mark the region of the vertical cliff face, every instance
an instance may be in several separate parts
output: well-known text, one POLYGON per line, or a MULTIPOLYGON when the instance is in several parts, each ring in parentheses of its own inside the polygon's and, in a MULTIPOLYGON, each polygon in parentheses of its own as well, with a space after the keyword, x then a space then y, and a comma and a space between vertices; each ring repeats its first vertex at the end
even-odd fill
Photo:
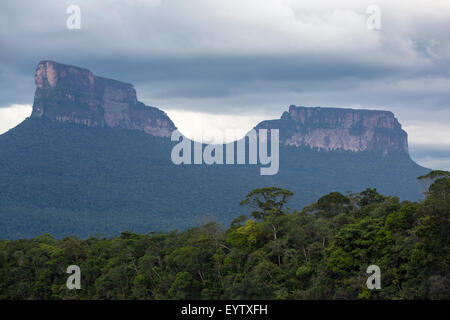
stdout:
MULTIPOLYGON (((72 122, 97 127, 117 127, 142 131, 155 136, 168 137, 176 128, 168 116, 162 111, 156 108, 147 106, 137 100, 135 88, 130 84, 96 76, 86 69, 57 63, 52 61, 43 61, 38 64, 35 75, 36 89, 32 115, 33 118, 44 118, 54 122, 72 122)), ((407 135, 393 114, 387 111, 361 110, 334 108, 310 108, 291 105, 288 112, 284 112, 280 119, 264 121, 257 125, 256 128, 280 128, 280 142, 285 145, 289 145, 327 150, 373 151, 386 155, 397 153, 408 154, 407 135)))
POLYGON ((88 126, 115 127, 138 130, 157 136, 168 137, 176 128, 168 116, 162 111, 156 108, 147 106, 137 100, 136 92, 132 85, 114 80, 95 76, 89 70, 72 66, 61 64, 51 61, 43 61, 38 64, 35 75, 36 90, 34 99, 32 117, 49 119, 54 122, 70 122, 83 124, 88 126))
POLYGON ((264 121, 258 124, 255 128, 280 128, 280 143, 287 145, 311 147, 329 151, 334 150, 367 151, 374 151, 386 155, 397 153, 404 153, 408 154, 407 135, 392 112, 384 111, 347 109, 337 108, 324 108, 318 107, 310 108, 291 105, 288 112, 284 112, 280 119, 264 121))

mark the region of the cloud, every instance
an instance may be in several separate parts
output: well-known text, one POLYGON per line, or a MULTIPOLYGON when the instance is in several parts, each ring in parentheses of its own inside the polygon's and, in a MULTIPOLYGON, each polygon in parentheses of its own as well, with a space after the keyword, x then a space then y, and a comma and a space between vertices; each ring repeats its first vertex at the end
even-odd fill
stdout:
MULTIPOLYGON (((308 1, 286 0, 128 0, 72 0, 31 2, 23 0, 1 0, 0 5, 0 82, 2 89, 0 108, 18 104, 32 104, 34 88, 33 74, 38 61, 45 59, 86 67, 96 74, 135 84, 139 99, 148 104, 171 110, 174 118, 184 119, 205 119, 215 128, 222 126, 240 126, 243 131, 257 119, 278 117, 291 104, 310 106, 349 107, 392 110, 409 132, 411 145, 422 144, 445 149, 448 145, 442 137, 448 137, 450 118, 450 32, 450 2, 441 0, 418 1, 362 0, 322 0, 308 1), (71 3, 80 6, 82 30, 67 30, 66 25, 66 9, 71 3), (368 5, 377 4, 381 10, 381 30, 369 30, 366 25, 368 5)), ((0 123, 5 127, 6 120, 2 117, 0 123)))
POLYGON ((425 145, 410 145, 410 150, 411 158, 418 163, 423 166, 429 168, 437 170, 445 170, 450 171, 450 148, 445 149, 438 146, 432 147, 425 145))
POLYGON ((436 170, 445 170, 450 172, 450 159, 448 156, 445 158, 437 158, 429 156, 427 156, 427 157, 414 159, 416 162, 423 166, 427 168, 430 168, 436 170))
MULTIPOLYGON (((32 91, 32 72, 40 59, 52 59, 65 63, 87 66, 96 73, 129 81, 141 87, 153 86, 155 95, 190 98, 231 96, 244 87, 257 93, 264 87, 254 86, 256 82, 275 87, 278 92, 306 91, 330 93, 336 105, 349 104, 341 101, 335 91, 337 83, 349 87, 371 86, 378 87, 367 99, 377 100, 386 90, 392 96, 395 87, 419 77, 447 81, 450 56, 450 35, 446 32, 450 27, 450 5, 445 1, 378 1, 381 11, 382 22, 380 31, 369 30, 366 26, 367 15, 366 10, 372 1, 341 1, 245 0, 137 1, 56 1, 44 0, 37 4, 19 0, 5 0, 1 2, 2 27, 0 33, 2 61, 0 83, 20 83, 32 91), (81 6, 82 30, 68 30, 66 26, 66 7, 73 3, 81 6)), ((0 98, 0 105, 29 102, 30 95, 22 97, 12 86, 5 96, 0 98)), ((406 97, 410 94, 401 87, 397 96, 406 97)), ((436 94, 436 90, 423 88, 424 95, 436 94)))
POLYGON ((433 169, 446 170, 450 171, 450 123, 445 121, 437 121, 431 122, 415 120, 403 126, 404 130, 407 131, 408 135, 409 148, 412 159, 421 165, 425 167, 433 169))
POLYGON ((13 128, 23 121, 23 120, 31 115, 32 107, 31 105, 13 105, 6 108, 0 108, 0 134, 2 134, 13 128))
POLYGON ((428 146, 429 148, 436 147, 442 147, 450 151, 450 123, 428 122, 423 122, 415 121, 415 123, 411 123, 403 127, 408 133, 408 137, 411 144, 421 146, 428 146))
POLYGON ((166 109, 165 111, 175 124, 179 131, 189 138, 193 140, 205 143, 217 143, 232 142, 243 137, 246 133, 260 122, 268 119, 261 115, 238 115, 216 114, 212 114, 200 112, 194 112, 183 110, 176 110, 166 109))

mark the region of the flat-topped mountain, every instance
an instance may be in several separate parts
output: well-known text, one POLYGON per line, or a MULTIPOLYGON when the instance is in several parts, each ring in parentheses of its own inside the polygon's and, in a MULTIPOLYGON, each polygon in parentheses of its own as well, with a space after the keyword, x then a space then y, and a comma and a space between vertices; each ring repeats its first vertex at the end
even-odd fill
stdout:
POLYGON ((107 236, 130 230, 140 233, 189 228, 205 221, 216 221, 227 224, 239 215, 248 213, 239 203, 247 193, 256 188, 274 186, 291 190, 294 194, 288 206, 298 210, 330 192, 358 192, 370 187, 383 194, 399 196, 403 200, 418 200, 424 190, 415 178, 430 171, 418 165, 409 157, 405 133, 391 112, 342 109, 292 107, 277 120, 264 121, 256 127, 280 129, 279 172, 275 175, 261 177, 259 165, 174 165, 171 160, 171 152, 176 143, 168 138, 175 127, 167 115, 157 108, 149 107, 138 101, 133 86, 119 81, 94 76, 89 70, 48 61, 40 62, 35 74, 36 90, 32 116, 0 137, 0 238, 26 238, 48 233, 60 237, 73 235, 88 237, 98 233, 107 236))
POLYGON ((284 112, 280 119, 263 121, 256 126, 257 129, 262 128, 271 129, 277 127, 280 131, 280 142, 285 145, 310 147, 328 151, 335 150, 364 151, 374 151, 385 155, 397 153, 408 154, 407 135, 392 112, 386 111, 315 107, 311 108, 291 105, 288 112, 284 112))
MULTIPOLYGON (((148 106, 138 101, 133 85, 126 83, 93 75, 93 73, 86 69, 49 61, 43 61, 38 64, 35 75, 36 90, 31 118, 44 118, 54 122, 69 122, 81 124, 91 127, 115 127, 138 130, 155 136, 168 137, 176 128, 170 118, 162 111, 157 108, 148 106)), ((288 111, 284 112, 280 119, 263 121, 255 128, 280 129, 281 144, 294 146, 315 148, 323 150, 376 151, 385 155, 395 153, 408 153, 407 135, 391 111, 383 111, 317 107, 311 108, 291 105, 288 111)))
POLYGON ((154 107, 150 107, 137 100, 136 91, 132 85, 115 80, 95 76, 87 69, 62 64, 51 61, 43 61, 38 64, 35 75, 36 90, 31 118, 43 118, 55 122, 69 122, 83 124, 90 127, 115 127, 138 130, 155 136, 168 137, 176 128, 170 118, 162 111, 154 107))

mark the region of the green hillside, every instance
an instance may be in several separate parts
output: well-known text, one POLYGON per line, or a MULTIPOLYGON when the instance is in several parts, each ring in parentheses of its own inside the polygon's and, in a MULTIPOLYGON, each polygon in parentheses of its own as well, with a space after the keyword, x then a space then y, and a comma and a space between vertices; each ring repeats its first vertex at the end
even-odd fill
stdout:
MULTIPOLYGON (((425 200, 420 202, 399 201, 398 197, 386 197, 370 189, 348 197, 336 192, 323 196, 315 203, 301 210, 286 210, 293 193, 274 187, 255 190, 242 198, 247 215, 236 219, 227 230, 213 222, 182 232, 137 234, 128 230, 115 238, 91 237, 85 240, 72 237, 56 240, 48 233, 30 240, 0 241, 0 299, 274 299, 450 299, 449 261, 450 191, 449 172, 433 172, 423 180, 433 182, 425 200), (66 289, 67 267, 74 264, 81 268, 81 290, 66 289), (380 289, 369 290, 366 284, 368 278, 367 269, 370 264, 380 267, 380 289)), ((216 211, 220 212, 222 208, 218 203, 216 211)))
POLYGON ((280 147, 280 169, 278 174, 273 176, 260 176, 259 166, 193 165, 176 166, 169 160, 173 144, 169 139, 156 137, 132 130, 104 128, 89 128, 73 124, 57 124, 37 119, 27 119, 17 127, 0 136, 0 238, 16 239, 33 237, 48 232, 58 238, 63 236, 74 235, 84 238, 95 234, 116 235, 125 230, 143 233, 193 227, 208 221, 216 221, 226 224, 244 212, 238 204, 242 195, 255 188, 271 185, 292 190, 295 194, 290 203, 293 207, 302 207, 315 201, 324 194, 335 191, 343 193, 360 191, 369 186, 386 195, 398 195, 402 199, 417 200, 422 196, 423 188, 414 178, 429 171, 417 165, 407 155, 383 157, 375 153, 327 152, 291 147, 280 147))

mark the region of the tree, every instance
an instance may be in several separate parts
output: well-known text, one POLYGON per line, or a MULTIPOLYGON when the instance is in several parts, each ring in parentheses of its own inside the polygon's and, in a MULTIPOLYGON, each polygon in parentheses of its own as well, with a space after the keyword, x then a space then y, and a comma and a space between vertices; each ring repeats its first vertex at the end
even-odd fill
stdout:
POLYGON ((425 189, 425 193, 427 196, 430 190, 429 190, 434 183, 439 180, 441 181, 445 181, 447 179, 445 178, 450 178, 450 172, 442 170, 433 170, 428 173, 428 174, 420 176, 417 179, 423 183, 425 189))
POLYGON ((253 299, 450 299, 450 200, 450 177, 446 172, 440 171, 422 177, 431 182, 425 200, 419 202, 401 201, 395 197, 387 197, 377 194, 375 188, 362 191, 365 205, 361 206, 339 193, 328 194, 301 211, 285 209, 285 205, 292 192, 277 188, 262 188, 250 192, 242 203, 252 205, 252 215, 235 219, 228 230, 223 230, 217 223, 209 223, 194 229, 164 233, 136 234, 128 230, 115 238, 99 238, 79 239, 75 237, 56 239, 49 235, 14 241, 0 240, 0 299, 253 299), (79 265, 82 271, 82 290, 68 290, 65 284, 67 279, 66 269, 69 264, 79 265), (382 273, 382 290, 367 290, 367 265, 378 264, 382 273))
POLYGON ((358 205, 362 207, 362 206, 366 206, 374 203, 378 203, 381 202, 387 198, 377 192, 376 188, 368 188, 358 194, 358 205))
POLYGON ((176 276, 176 278, 171 287, 168 293, 171 298, 176 299, 183 300, 188 299, 191 295, 192 279, 192 275, 188 272, 184 271, 186 272, 179 272, 176 276))
POLYGON ((279 188, 273 187, 267 187, 265 188, 256 189, 248 193, 246 197, 240 204, 243 205, 247 205, 247 204, 256 209, 256 210, 251 213, 255 219, 264 221, 268 219, 273 217, 277 217, 283 214, 283 207, 287 202, 288 198, 294 194, 291 191, 279 188))
MULTIPOLYGON (((256 209, 251 213, 254 218, 269 224, 272 229, 273 235, 273 240, 277 241, 277 231, 279 223, 279 218, 284 214, 283 209, 284 205, 286 204, 289 197, 293 196, 292 191, 274 187, 268 187, 264 188, 256 189, 249 193, 241 203, 242 206, 247 204, 256 209)), ((277 256, 279 266, 281 263, 281 257, 279 253, 277 256)))
POLYGON ((349 212, 351 208, 350 199, 338 192, 333 192, 320 198, 317 202, 317 207, 321 212, 321 214, 330 217, 336 215, 340 213, 349 212))

